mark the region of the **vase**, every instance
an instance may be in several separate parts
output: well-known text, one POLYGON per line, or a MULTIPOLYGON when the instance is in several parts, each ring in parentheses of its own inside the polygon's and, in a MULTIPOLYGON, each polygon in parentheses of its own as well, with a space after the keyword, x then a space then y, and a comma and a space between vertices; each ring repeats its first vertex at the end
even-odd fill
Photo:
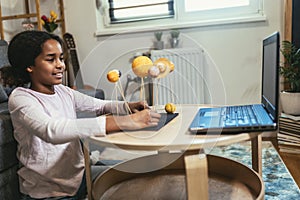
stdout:
POLYGON ((290 92, 282 91, 280 94, 280 98, 282 109, 283 112, 287 114, 294 115, 300 115, 300 93, 294 92, 290 92))
POLYGON ((162 41, 155 41, 154 44, 154 49, 156 50, 160 50, 164 49, 164 42, 162 41))
POLYGON ((170 42, 172 48, 177 48, 179 44, 179 39, 177 38, 172 38, 171 37, 170 42))
POLYGON ((52 35, 57 28, 58 28, 58 24, 57 24, 53 22, 49 23, 47 23, 43 25, 43 26, 48 33, 52 33, 52 35))

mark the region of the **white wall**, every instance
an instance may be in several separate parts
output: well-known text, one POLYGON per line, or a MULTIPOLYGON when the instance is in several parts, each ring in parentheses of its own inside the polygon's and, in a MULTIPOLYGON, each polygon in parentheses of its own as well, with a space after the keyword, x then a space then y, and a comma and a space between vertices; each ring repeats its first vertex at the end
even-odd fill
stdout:
MULTIPOLYGON (((261 43, 263 38, 277 30, 282 32, 283 28, 284 1, 280 0, 264 0, 265 13, 267 17, 267 22, 237 24, 216 26, 210 26, 186 29, 181 30, 181 47, 202 46, 210 56, 215 65, 208 69, 206 75, 209 82, 209 90, 217 95, 224 90, 226 95, 225 100, 216 101, 216 103, 236 104, 260 102, 261 64, 261 43), (220 77, 213 75, 212 71, 219 72, 220 77), (215 83, 222 83, 222 85, 215 83)), ((64 0, 66 27, 68 32, 72 33, 75 38, 82 67, 82 71, 85 84, 104 89, 107 97, 112 99, 111 95, 114 85, 106 81, 106 74, 109 69, 117 68, 121 70, 123 74, 130 73, 131 69, 130 64, 131 59, 136 52, 145 52, 152 48, 154 39, 153 32, 128 34, 100 37, 95 37, 96 25, 96 10, 95 1, 69 0, 64 0)), ((11 1, 5 0, 2 4, 2 9, 4 14, 11 14, 18 13, 22 4, 15 0, 11 1)), ((51 1, 41 0, 42 13, 47 15, 50 9, 55 9, 56 1, 51 1)), ((16 29, 20 29, 20 21, 16 23, 6 23, 6 33, 11 35, 16 29)), ((163 39, 167 44, 169 32, 164 30, 163 39)))
MULTIPOLYGON (((261 65, 261 43, 263 38, 276 31, 281 31, 283 38, 283 27, 284 1, 280 0, 264 0, 265 13, 268 21, 255 23, 246 23, 227 25, 212 26, 184 29, 181 30, 181 47, 199 46, 203 47, 209 55, 215 64, 207 67, 205 75, 209 83, 209 90, 215 94, 215 98, 219 99, 218 95, 225 89, 225 101, 220 94, 220 100, 214 103, 227 104, 255 103, 260 101, 261 65), (214 71, 219 72, 219 77, 212 73, 214 71)), ((100 37, 95 37, 96 25, 96 10, 95 1, 69 0, 64 0, 66 27, 68 32, 72 33, 75 38, 81 63, 83 77, 86 84, 96 87, 104 89, 107 97, 112 99, 111 95, 114 85, 106 81, 106 74, 109 69, 117 68, 121 70, 123 74, 131 73, 130 60, 136 52, 145 52, 152 48, 154 37, 153 32, 128 34, 100 37)), ((2 10, 3 14, 17 14, 21 9, 23 4, 16 0, 4 0, 2 3, 2 10)), ((5 23, 6 29, 6 34, 13 35, 16 30, 20 30, 22 20, 5 23)), ((57 1, 53 1, 41 0, 41 6, 42 14, 48 15, 49 10, 57 7, 57 1)), ((163 39, 168 46, 169 31, 164 31, 163 39)), ((122 76, 123 83, 126 76, 122 76)))
MULTIPOLYGON (((183 47, 197 44, 204 47, 215 63, 219 71, 224 83, 226 94, 226 103, 230 104, 253 103, 260 101, 261 65, 261 43, 264 38, 277 30, 282 32, 283 28, 283 13, 284 5, 282 0, 265 0, 264 4, 267 21, 263 22, 201 27, 197 28, 183 29, 181 31, 185 41, 182 44, 183 47)), ((153 44, 153 32, 129 34, 106 37, 95 37, 96 26, 95 13, 96 12, 95 1, 65 0, 65 10, 67 30, 74 35, 78 47, 78 51, 82 64, 82 70, 85 83, 97 87, 103 88, 109 98, 113 86, 104 79, 109 68, 120 68, 126 72, 130 69, 130 59, 136 51, 144 52, 151 48, 153 44)), ((168 32, 164 32, 163 39, 166 43, 168 32)), ((215 88, 212 90, 217 90, 222 88, 215 88)))

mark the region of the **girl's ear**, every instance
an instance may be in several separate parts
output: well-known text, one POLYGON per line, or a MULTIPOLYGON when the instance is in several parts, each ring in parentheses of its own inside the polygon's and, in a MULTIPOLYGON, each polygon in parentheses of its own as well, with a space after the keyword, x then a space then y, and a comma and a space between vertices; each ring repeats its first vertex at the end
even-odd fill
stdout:
POLYGON ((32 72, 32 67, 30 66, 26 68, 26 71, 30 73, 32 72))

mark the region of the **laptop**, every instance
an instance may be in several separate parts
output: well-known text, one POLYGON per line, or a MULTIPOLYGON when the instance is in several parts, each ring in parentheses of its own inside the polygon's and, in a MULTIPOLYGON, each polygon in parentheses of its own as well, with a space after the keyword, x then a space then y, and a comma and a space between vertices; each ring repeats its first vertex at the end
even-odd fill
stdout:
POLYGON ((196 133, 203 134, 208 132, 211 133, 236 133, 249 132, 272 131, 276 130, 278 126, 278 106, 279 84, 279 73, 280 35, 277 31, 263 40, 262 73, 261 104, 225 106, 209 108, 200 108, 193 120, 189 128, 192 133, 196 133))

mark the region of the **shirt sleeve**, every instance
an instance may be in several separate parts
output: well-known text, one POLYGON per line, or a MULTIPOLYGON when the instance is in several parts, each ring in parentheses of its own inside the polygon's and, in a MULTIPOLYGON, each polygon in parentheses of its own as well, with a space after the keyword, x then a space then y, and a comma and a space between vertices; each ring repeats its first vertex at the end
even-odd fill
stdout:
POLYGON ((125 101, 119 101, 103 100, 95 98, 79 92, 75 90, 69 89, 73 91, 72 92, 74 96, 75 102, 75 106, 77 111, 83 111, 96 112, 96 115, 111 114, 118 114, 123 115, 128 114, 128 111, 124 102, 125 101))
POLYGON ((68 142, 74 139, 82 138, 90 136, 105 136, 106 132, 105 130, 106 128, 106 117, 102 116, 91 118, 74 119, 62 118, 55 118, 48 115, 45 111, 41 103, 35 98, 31 95, 24 92, 17 92, 12 94, 11 95, 9 101, 9 108, 11 116, 15 130, 20 132, 25 129, 31 134, 33 134, 45 141, 50 143, 57 144, 68 142))

